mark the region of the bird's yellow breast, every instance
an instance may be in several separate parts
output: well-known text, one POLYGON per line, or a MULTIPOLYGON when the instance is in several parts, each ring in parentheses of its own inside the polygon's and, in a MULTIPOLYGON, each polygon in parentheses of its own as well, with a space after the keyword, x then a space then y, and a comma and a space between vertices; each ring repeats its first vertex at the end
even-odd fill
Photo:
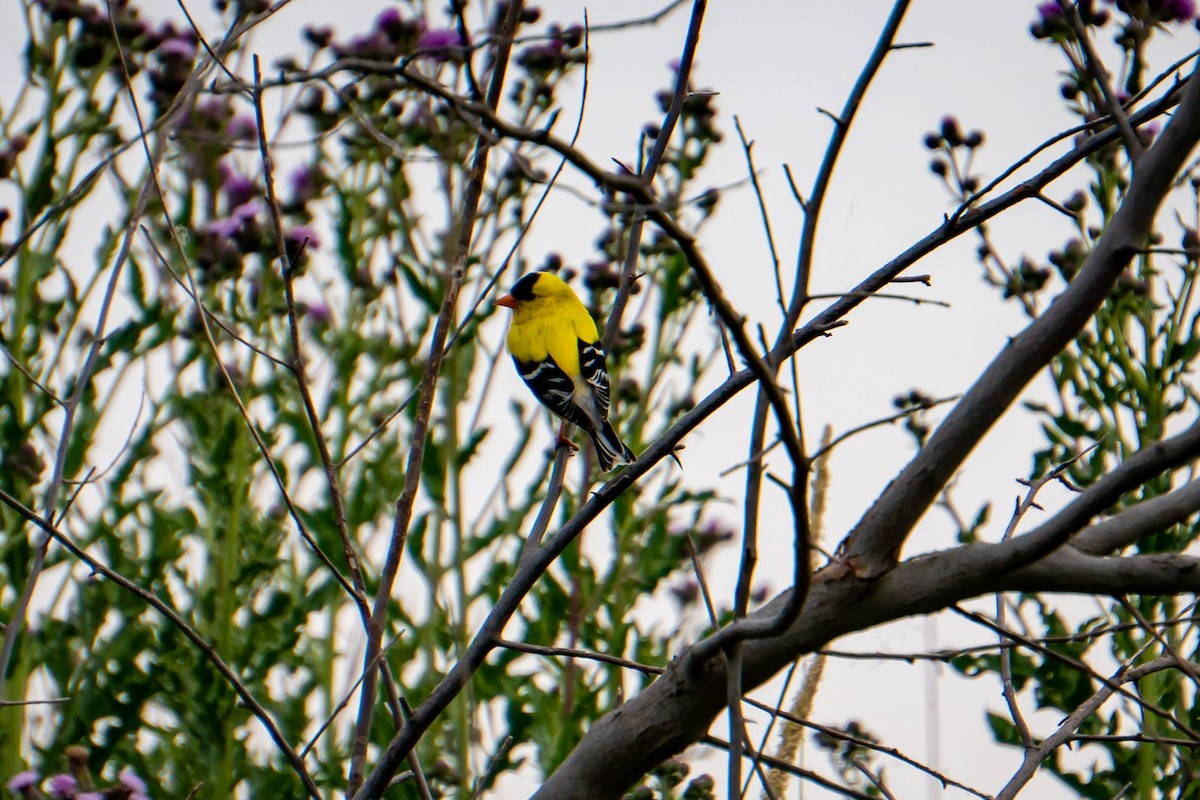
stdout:
POLYGON ((598 332, 594 322, 582 303, 572 295, 556 295, 523 303, 514 311, 512 323, 507 335, 509 353, 520 361, 535 362, 551 358, 563 371, 572 376, 580 375, 579 340, 594 344, 598 339, 598 332))

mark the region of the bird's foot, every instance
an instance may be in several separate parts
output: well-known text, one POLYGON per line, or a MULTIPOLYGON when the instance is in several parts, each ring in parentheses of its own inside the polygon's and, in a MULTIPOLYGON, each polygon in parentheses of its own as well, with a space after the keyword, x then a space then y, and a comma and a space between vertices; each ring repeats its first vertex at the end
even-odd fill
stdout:
POLYGON ((581 448, 560 432, 558 436, 556 437, 555 448, 557 450, 564 447, 568 448, 574 452, 578 452, 581 448))

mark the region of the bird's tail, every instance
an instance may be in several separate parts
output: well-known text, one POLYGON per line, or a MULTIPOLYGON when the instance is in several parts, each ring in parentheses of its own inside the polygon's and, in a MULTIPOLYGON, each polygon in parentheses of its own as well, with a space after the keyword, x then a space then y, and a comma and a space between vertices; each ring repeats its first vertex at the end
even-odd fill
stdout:
POLYGON ((636 456, 621 440, 607 419, 602 419, 599 427, 588 432, 594 445, 603 472, 608 472, 618 465, 626 465, 634 463, 636 456))

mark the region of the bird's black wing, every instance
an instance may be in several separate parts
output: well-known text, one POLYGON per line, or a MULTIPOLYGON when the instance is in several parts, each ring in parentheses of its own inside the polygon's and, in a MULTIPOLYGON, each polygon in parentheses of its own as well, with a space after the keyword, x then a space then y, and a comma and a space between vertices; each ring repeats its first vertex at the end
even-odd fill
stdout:
POLYGON ((605 352, 598 343, 589 344, 580 339, 579 348, 582 377, 591 388, 599 418, 607 419, 610 403, 610 395, 609 378, 606 368, 605 352))
MULTIPOLYGON (((539 361, 523 361, 514 357, 513 360, 519 373, 539 401, 559 417, 587 431, 593 430, 594 425, 585 412, 573 400, 575 385, 569 376, 550 358, 539 361)), ((607 408, 607 394, 605 394, 605 405, 607 408)))

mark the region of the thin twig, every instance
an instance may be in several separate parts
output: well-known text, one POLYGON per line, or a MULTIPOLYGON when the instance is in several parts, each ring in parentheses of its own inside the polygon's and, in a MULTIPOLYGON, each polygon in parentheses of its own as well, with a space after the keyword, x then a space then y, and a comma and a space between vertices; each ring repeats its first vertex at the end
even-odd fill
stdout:
POLYGON ((1114 735, 1086 734, 1076 734, 1068 737, 1067 742, 1098 743, 1118 743, 1123 742, 1144 743, 1177 747, 1185 747, 1193 749, 1200 748, 1200 741, 1155 736, 1148 734, 1114 735))
POLYGON ((948 302, 912 296, 881 292, 866 293, 862 292, 852 292, 848 293, 817 293, 808 295, 810 300, 823 299, 833 299, 851 296, 855 296, 865 299, 889 299, 910 302, 916 305, 932 305, 944 308, 953 307, 948 302))
POLYGON ((565 483, 566 464, 573 452, 566 440, 570 426, 564 425, 563 441, 556 447, 555 456, 547 483, 546 492, 531 530, 525 539, 518 559, 519 563, 533 557, 540 547, 543 536, 548 528, 565 483))
POLYGON ((0 343, 0 354, 3 354, 13 366, 16 369, 40 390, 50 398, 56 405, 65 406, 66 404, 60 397, 47 387, 37 380, 30 371, 17 360, 3 343, 0 343))
POLYGON ((1148 675, 1175 666, 1175 660, 1169 656, 1164 656, 1136 667, 1126 662, 1089 698, 1064 719, 1055 732, 1036 746, 1027 748, 1022 765, 997 795, 995 800, 1013 800, 1054 749, 1070 740, 1075 730, 1111 696, 1116 688, 1124 689, 1124 684, 1135 682, 1148 675))
POLYGON ((590 660, 610 664, 637 671, 647 675, 655 675, 663 673, 663 668, 637 662, 611 655, 577 648, 540 646, 501 638, 497 638, 495 642, 496 646, 518 652, 551 657, 560 657, 590 660))
MULTIPOLYGON (((845 797, 854 798, 854 800, 878 800, 870 795, 845 786, 791 763, 780 760, 766 754, 759 754, 758 757, 762 763, 772 768, 786 771, 794 775, 845 797)), ((699 742, 728 751, 730 750, 730 744, 724 740, 710 735, 705 735, 699 742)))
MULTIPOLYGON (((360 675, 313 735, 300 753, 300 758, 305 758, 317 743, 323 734, 346 707, 363 680, 363 674, 360 675)), ((390 649, 399 638, 398 635, 388 642, 381 650, 376 660, 375 667, 380 663, 390 649)))
MULTIPOLYGON (((424 773, 418 754, 414 751, 408 757, 418 794, 420 800, 433 800, 432 792, 424 773)), ((405 721, 412 717, 412 710, 407 701, 401 697, 400 702, 405 721)))
MULTIPOLYGON (((1152 637, 1163 649, 1165 653, 1174 659, 1179 669, 1183 672, 1196 684, 1200 687, 1200 677, 1194 664, 1180 655, 1176 647, 1170 644, 1164 636, 1149 623, 1137 607, 1124 595, 1115 597, 1121 605, 1137 622, 1138 626, 1152 637)), ((1190 605, 1194 606, 1196 602, 1194 599, 1190 605)))
POLYGON ((502 758, 514 741, 510 734, 504 738, 494 752, 490 759, 483 775, 478 778, 471 794, 471 800, 479 800, 483 795, 489 781, 498 769, 502 758))
POLYGON ((747 139, 738 116, 734 114, 733 118, 747 165, 747 169, 759 210, 760 217, 772 262, 773 273, 776 286, 776 299, 782 313, 786 316, 787 310, 785 305, 784 292, 780 267, 780 259, 776 248, 768 211, 754 164, 752 151, 753 143, 747 139))
POLYGON ((837 445, 858 434, 874 428, 890 424, 911 417, 919 412, 931 409, 943 404, 955 401, 959 399, 958 395, 936 399, 918 407, 906 409, 895 414, 865 423, 850 429, 832 438, 828 444, 815 451, 811 457, 814 462, 831 452, 837 445))
POLYGON ((955 604, 950 606, 950 610, 999 634, 1003 634, 1020 645, 1034 650, 1044 656, 1059 661, 1104 684, 1114 687, 1116 692, 1145 710, 1170 722, 1180 730, 1200 742, 1200 732, 1194 729, 1172 712, 1132 692, 1102 675, 1085 663, 1055 650, 1041 645, 1037 642, 1010 630, 1003 629, 996 623, 982 615, 968 611, 955 604))
POLYGON ((864 765, 852 758, 849 763, 869 780, 887 800, 896 800, 895 796, 886 788, 882 781, 882 777, 872 772, 864 765))
POLYGON ((71 697, 59 697, 61 698, 18 700, 0 700, 0 708, 14 706, 55 705, 70 702, 71 697))
POLYGON ((595 32, 606 32, 622 30, 635 27, 654 26, 677 8, 683 5, 688 0, 672 0, 668 4, 653 14, 643 17, 611 23, 601 24, 594 27, 595 32))
MULTIPOLYGON (((267 203, 275 237, 276 253, 283 280, 291 347, 289 368, 295 380, 324 473, 335 526, 337 530, 352 583, 359 594, 365 594, 365 585, 360 566, 360 558, 348 528, 344 504, 337 474, 309 386, 300 337, 300 327, 296 310, 293 264, 287 252, 287 244, 278 201, 275 191, 273 163, 268 150, 259 58, 256 53, 253 57, 254 88, 252 93, 257 125, 257 134, 260 158, 263 169, 267 203)), ((364 627, 368 626, 370 616, 364 603, 360 606, 364 627)), ((304 258, 305 242, 300 244, 297 258, 304 258)))

